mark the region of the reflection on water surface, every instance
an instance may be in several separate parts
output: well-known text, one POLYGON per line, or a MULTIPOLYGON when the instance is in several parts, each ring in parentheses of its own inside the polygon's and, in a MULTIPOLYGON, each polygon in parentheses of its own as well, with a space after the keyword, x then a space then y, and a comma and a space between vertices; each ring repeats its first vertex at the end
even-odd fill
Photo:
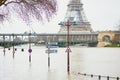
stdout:
MULTIPOLYGON (((28 58, 29 57, 28 50, 28 46, 19 46, 21 47, 17 47, 16 46, 17 50, 15 54, 15 58, 13 60, 12 55, 12 50, 10 50, 6 49, 6 54, 7 55, 3 56, 3 49, 0 49, 0 80, 100 80, 98 79, 100 78, 96 77, 91 78, 91 76, 85 77, 87 76, 80 75, 80 73, 92 74, 99 75, 107 76, 120 77, 120 73, 119 69, 120 65, 120 52, 119 54, 120 48, 79 48, 73 47, 71 48, 72 52, 70 54, 70 75, 67 74, 67 67, 66 69, 67 63, 67 53, 65 53, 66 48, 57 48, 58 52, 59 53, 56 53, 50 54, 50 59, 51 65, 50 63, 50 68, 48 68, 48 64, 47 62, 48 56, 45 52, 46 48, 43 46, 44 47, 33 46, 32 58, 31 64, 29 63, 28 58), (21 52, 21 48, 25 48, 24 52, 21 52)), ((108 80, 105 78, 101 78, 101 80, 108 80)), ((110 80, 112 80, 111 78, 110 80)))

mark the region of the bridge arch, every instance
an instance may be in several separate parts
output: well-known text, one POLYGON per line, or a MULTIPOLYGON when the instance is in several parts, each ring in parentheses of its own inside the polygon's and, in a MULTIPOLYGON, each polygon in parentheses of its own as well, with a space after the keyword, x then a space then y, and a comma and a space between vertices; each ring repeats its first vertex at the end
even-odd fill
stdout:
POLYGON ((108 42, 111 41, 111 36, 107 35, 105 35, 102 37, 102 41, 108 42))
POLYGON ((114 41, 115 37, 115 33, 111 31, 102 31, 98 33, 98 47, 103 47, 111 43, 110 42, 110 41, 114 41))
POLYGON ((115 38, 115 33, 114 33, 111 31, 101 31, 103 32, 99 32, 98 37, 98 41, 100 42, 104 42, 113 41, 115 38))

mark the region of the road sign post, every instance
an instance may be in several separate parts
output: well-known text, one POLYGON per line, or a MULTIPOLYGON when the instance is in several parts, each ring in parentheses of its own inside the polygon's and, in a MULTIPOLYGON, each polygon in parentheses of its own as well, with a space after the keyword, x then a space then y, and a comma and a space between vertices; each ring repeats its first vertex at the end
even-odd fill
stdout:
POLYGON ((14 42, 14 34, 12 34, 13 38, 13 53, 12 51, 13 55, 13 59, 14 59, 15 53, 14 42))
POLYGON ((4 57, 5 55, 5 51, 6 53, 5 46, 5 36, 3 34, 3 40, 4 44, 3 48, 4 47, 3 51, 4 53, 4 57))
POLYGON ((32 51, 31 44, 31 32, 30 30, 29 37, 29 50, 28 48, 29 56, 29 63, 31 63, 31 55, 32 51))
POLYGON ((50 67, 50 54, 53 53, 57 53, 57 51, 58 50, 54 49, 58 47, 56 43, 54 42, 49 42, 46 44, 46 48, 49 48, 44 52, 48 53, 48 67, 50 67))
POLYGON ((50 48, 48 48, 48 67, 50 67, 50 51, 49 53, 50 48))

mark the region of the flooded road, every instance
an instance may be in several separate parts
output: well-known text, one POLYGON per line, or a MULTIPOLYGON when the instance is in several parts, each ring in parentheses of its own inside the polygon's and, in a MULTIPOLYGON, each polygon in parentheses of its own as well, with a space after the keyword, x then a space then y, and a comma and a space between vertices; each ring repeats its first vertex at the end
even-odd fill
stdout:
MULTIPOLYGON (((15 52, 15 56, 13 60, 12 53, 12 47, 9 51, 6 47, 6 53, 4 57, 3 53, 3 49, 1 47, 0 52, 0 80, 99 80, 98 77, 93 77, 91 78, 90 76, 80 75, 80 73, 91 74, 96 75, 109 76, 116 77, 120 77, 120 48, 93 48, 71 47, 72 52, 70 54, 70 75, 67 74, 67 57, 66 48, 57 48, 58 52, 56 53, 51 53, 50 56, 50 66, 48 69, 48 54, 44 52, 47 48, 45 46, 39 47, 41 46, 32 46, 32 50, 33 50, 31 54, 31 63, 29 63, 29 56, 28 49, 28 45, 23 45, 25 46, 20 46, 14 47, 18 50, 15 52), (21 51, 21 49, 24 49, 24 52, 21 51)), ((101 78, 101 80, 108 80, 105 78, 101 78)), ((116 79, 109 79, 112 80, 118 80, 116 79)))

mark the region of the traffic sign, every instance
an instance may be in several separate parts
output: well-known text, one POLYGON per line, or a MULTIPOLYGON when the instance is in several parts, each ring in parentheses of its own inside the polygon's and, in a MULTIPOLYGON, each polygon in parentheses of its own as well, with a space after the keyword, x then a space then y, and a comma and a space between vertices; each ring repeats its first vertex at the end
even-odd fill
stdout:
POLYGON ((32 51, 32 49, 28 49, 28 52, 31 53, 32 51))
POLYGON ((58 48, 58 46, 46 45, 46 48, 58 48))
POLYGON ((49 53, 57 53, 59 51, 55 50, 47 50, 44 52, 49 53))
POLYGON ((72 52, 70 48, 67 48, 65 52, 72 52))

